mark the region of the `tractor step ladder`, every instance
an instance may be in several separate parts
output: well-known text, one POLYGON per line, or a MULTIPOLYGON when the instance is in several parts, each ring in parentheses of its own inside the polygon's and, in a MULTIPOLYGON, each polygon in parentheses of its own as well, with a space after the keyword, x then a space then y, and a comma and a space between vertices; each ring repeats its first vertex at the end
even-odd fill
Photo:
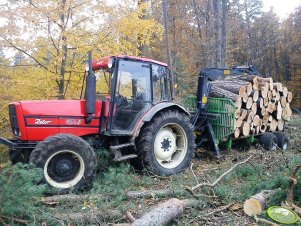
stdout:
POLYGON ((132 143, 126 143, 124 144, 117 145, 111 146, 109 148, 110 150, 115 156, 113 160, 118 162, 119 161, 123 161, 129 159, 135 158, 139 156, 135 154, 123 155, 121 154, 121 150, 128 147, 134 147, 134 144, 132 143))

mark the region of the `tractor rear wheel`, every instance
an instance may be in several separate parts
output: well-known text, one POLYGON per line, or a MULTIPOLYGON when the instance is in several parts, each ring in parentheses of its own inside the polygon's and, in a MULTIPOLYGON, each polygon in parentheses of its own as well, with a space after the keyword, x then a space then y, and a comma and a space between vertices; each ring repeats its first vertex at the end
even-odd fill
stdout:
POLYGON ((90 145, 86 141, 79 137, 65 134, 61 134, 52 136, 39 143, 30 155, 30 162, 34 163, 38 167, 43 169, 44 175, 44 181, 52 188, 59 189, 61 194, 68 193, 71 189, 78 191, 88 189, 92 186, 92 182, 96 173, 96 157, 94 152, 90 145))
POLYGON ((190 165, 194 151, 194 138, 193 127, 187 115, 176 110, 167 110, 160 113, 142 128, 136 144, 138 154, 142 161, 144 166, 145 166, 154 173, 158 175, 163 175, 167 176, 175 174, 184 170, 190 165))

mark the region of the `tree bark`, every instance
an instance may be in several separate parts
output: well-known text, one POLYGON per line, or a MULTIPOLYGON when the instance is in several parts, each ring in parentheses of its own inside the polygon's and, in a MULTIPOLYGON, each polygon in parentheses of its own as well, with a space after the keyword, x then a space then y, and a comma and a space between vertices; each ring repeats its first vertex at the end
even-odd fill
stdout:
POLYGON ((61 6, 60 22, 62 47, 62 53, 60 71, 60 78, 58 82, 59 90, 58 100, 59 99, 64 99, 65 87, 65 71, 67 60, 67 55, 68 51, 67 44, 67 38, 65 33, 66 33, 65 13, 66 9, 65 10, 66 4, 66 0, 61 0, 62 5, 61 6))
POLYGON ((215 25, 215 66, 219 68, 223 67, 222 66, 222 30, 221 11, 221 0, 216 0, 214 1, 213 2, 214 17, 215 25))
POLYGON ((91 210, 83 212, 79 212, 66 214, 58 214, 54 215, 54 217, 62 220, 75 222, 78 223, 80 222, 84 225, 88 223, 92 223, 106 220, 110 219, 114 219, 119 218, 123 216, 123 214, 121 211, 114 209, 100 209, 98 210, 91 210))
POLYGON ((228 0, 222 0, 222 30, 221 41, 222 39, 221 48, 221 66, 224 67, 226 66, 227 52, 227 31, 228 13, 228 0))
POLYGON ((246 86, 251 85, 251 83, 243 81, 235 80, 220 80, 212 82, 211 81, 212 86, 218 86, 218 87, 231 92, 237 94, 241 96, 247 91, 246 86))
POLYGON ((259 193, 252 196, 244 202, 244 212, 249 216, 253 216, 262 213, 263 211, 266 207, 266 202, 272 195, 276 193, 277 190, 264 190, 259 193))
POLYGON ((210 96, 214 97, 227 98, 228 98, 235 102, 238 97, 238 95, 223 89, 216 86, 212 86, 210 92, 210 96))
POLYGON ((134 226, 139 226, 160 225, 165 225, 169 223, 172 220, 178 217, 183 214, 184 210, 184 206, 182 201, 178 199, 174 198, 162 203, 160 203, 147 213, 140 218, 135 220, 131 225, 134 226))

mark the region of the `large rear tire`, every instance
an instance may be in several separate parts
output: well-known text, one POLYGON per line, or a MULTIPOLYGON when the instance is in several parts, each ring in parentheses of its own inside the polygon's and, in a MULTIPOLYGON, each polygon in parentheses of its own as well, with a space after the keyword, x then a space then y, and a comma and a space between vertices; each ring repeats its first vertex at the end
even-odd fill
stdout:
POLYGON ((144 125, 137 140, 136 146, 139 157, 147 169, 158 175, 163 175, 167 176, 175 174, 184 170, 190 165, 194 151, 194 141, 195 137, 193 131, 193 127, 187 115, 176 110, 167 110, 160 113, 156 116, 148 123, 144 125))
POLYGON ((93 179, 94 179, 96 172, 96 157, 94 152, 90 145, 86 141, 79 137, 65 134, 57 134, 59 135, 52 136, 39 143, 30 155, 30 162, 34 163, 38 167, 43 169, 44 175, 44 180, 51 188, 55 188, 60 194, 68 193, 71 189, 75 191, 82 191, 91 188, 93 179))

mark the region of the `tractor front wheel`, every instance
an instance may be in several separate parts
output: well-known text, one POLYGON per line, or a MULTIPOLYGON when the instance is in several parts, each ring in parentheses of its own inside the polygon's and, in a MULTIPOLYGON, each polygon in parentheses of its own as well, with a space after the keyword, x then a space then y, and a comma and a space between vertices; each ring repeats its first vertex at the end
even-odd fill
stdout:
POLYGON ((190 165, 194 149, 194 138, 193 127, 187 115, 176 110, 170 110, 161 112, 141 129, 137 142, 137 150, 140 157, 143 162, 143 165, 153 172, 158 175, 163 175, 167 176, 175 174, 184 170, 190 165))
POLYGON ((94 152, 90 145, 84 140, 82 138, 71 135, 63 134, 49 137, 43 141, 39 143, 30 155, 30 162, 34 163, 38 167, 43 169, 44 175, 44 181, 51 187, 60 190, 60 193, 67 193, 71 189, 75 190, 75 191, 88 189, 92 186, 92 182, 96 173, 96 157, 94 152))

